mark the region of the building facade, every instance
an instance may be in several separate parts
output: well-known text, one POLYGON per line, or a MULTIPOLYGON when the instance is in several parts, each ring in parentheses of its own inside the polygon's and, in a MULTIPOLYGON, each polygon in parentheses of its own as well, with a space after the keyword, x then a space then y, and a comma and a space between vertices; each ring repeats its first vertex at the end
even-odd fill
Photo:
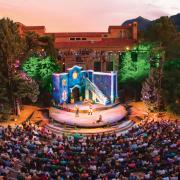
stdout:
POLYGON ((82 67, 77 66, 73 66, 73 67, 67 70, 67 73, 54 73, 52 78, 53 80, 53 98, 56 103, 60 104, 69 103, 73 100, 73 103, 77 101, 92 100, 92 102, 107 105, 115 102, 116 98, 118 97, 117 86, 117 73, 112 71, 113 72, 108 73, 100 72, 96 72, 92 70, 83 70, 82 67))
POLYGON ((119 64, 121 57, 121 53, 127 49, 132 47, 133 45, 137 43, 138 38, 137 23, 135 22, 126 26, 109 26, 108 31, 106 32, 90 32, 58 33, 47 33, 44 26, 26 26, 20 23, 18 25, 20 34, 23 35, 24 32, 31 31, 35 32, 40 35, 49 35, 54 37, 54 44, 58 51, 58 57, 59 61, 63 66, 63 71, 68 71, 66 70, 76 65, 80 66, 84 69, 91 69, 97 71, 101 71, 105 72, 114 70, 114 71, 118 69, 119 64))

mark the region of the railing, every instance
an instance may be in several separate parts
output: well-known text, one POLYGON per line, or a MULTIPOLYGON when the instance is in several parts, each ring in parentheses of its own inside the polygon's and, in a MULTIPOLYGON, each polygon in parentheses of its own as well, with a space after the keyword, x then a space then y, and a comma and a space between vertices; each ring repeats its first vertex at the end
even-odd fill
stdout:
POLYGON ((95 93, 97 95, 98 99, 102 104, 107 105, 110 101, 109 100, 98 87, 94 84, 87 78, 86 79, 86 88, 91 91, 95 93))

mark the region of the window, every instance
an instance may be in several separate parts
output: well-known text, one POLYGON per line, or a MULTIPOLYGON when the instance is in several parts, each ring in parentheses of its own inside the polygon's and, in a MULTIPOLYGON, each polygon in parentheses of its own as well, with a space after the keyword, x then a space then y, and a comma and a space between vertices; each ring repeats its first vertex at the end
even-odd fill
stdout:
POLYGON ((70 40, 75 40, 75 38, 70 38, 70 40))
POLYGON ((113 71, 113 62, 111 61, 107 62, 106 63, 106 70, 109 71, 113 71))
POLYGON ((82 60, 81 56, 77 55, 79 56, 76 56, 76 62, 83 62, 83 58, 82 60))
POLYGON ((104 34, 104 37, 108 37, 108 35, 106 34, 104 34))
POLYGON ((136 62, 138 58, 138 54, 135 52, 131 52, 131 57, 132 61, 136 62))
POLYGON ((82 40, 87 40, 87 38, 82 38, 82 40))
POLYGON ((81 38, 76 38, 76 40, 81 40, 81 38))
POLYGON ((94 71, 101 71, 101 62, 99 61, 95 61, 94 64, 94 71))

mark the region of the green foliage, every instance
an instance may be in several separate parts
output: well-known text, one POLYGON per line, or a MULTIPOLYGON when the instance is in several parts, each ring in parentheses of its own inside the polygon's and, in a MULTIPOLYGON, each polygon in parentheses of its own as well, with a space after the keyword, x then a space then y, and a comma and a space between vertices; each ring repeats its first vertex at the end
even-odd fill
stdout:
POLYGON ((160 42, 164 46, 168 45, 169 42, 175 37, 177 32, 175 27, 171 19, 167 17, 162 17, 159 19, 155 20, 147 30, 145 33, 145 39, 152 42, 160 42))
POLYGON ((150 110, 152 111, 157 110, 157 103, 156 105, 158 98, 158 76, 156 70, 154 70, 156 69, 152 70, 150 75, 143 84, 141 92, 142 96, 142 100, 148 105, 149 105, 150 110))
POLYGON ((39 40, 39 35, 34 32, 29 32, 29 31, 25 33, 25 37, 24 37, 26 48, 25 47, 26 52, 33 51, 37 51, 37 50, 39 46, 39 42, 38 38, 39 40))
POLYGON ((0 74, 0 102, 4 104, 10 103, 8 102, 11 100, 9 100, 7 88, 8 88, 8 80, 6 76, 5 77, 1 71, 0 74))
POLYGON ((51 81, 52 75, 55 72, 61 71, 59 67, 52 58, 48 57, 43 58, 31 57, 23 64, 22 68, 24 72, 25 72, 31 77, 39 83, 41 89, 48 92, 52 92, 52 79, 51 81))
POLYGON ((130 51, 126 52, 124 56, 122 61, 120 70, 119 71, 119 79, 121 83, 124 83, 128 81, 142 81, 147 77, 148 77, 149 72, 150 68, 150 65, 148 60, 149 56, 149 47, 146 47, 142 45, 141 44, 138 48, 134 48, 134 50, 137 54, 137 61, 132 61, 131 55, 132 51, 130 51))
POLYGON ((56 65, 55 61, 54 61, 49 57, 47 57, 45 58, 39 62, 39 67, 40 65, 39 71, 39 75, 41 82, 42 88, 49 92, 52 92, 52 75, 55 71, 56 72, 60 71, 60 67, 56 65))
POLYGON ((28 75, 29 76, 36 80, 38 80, 39 76, 39 58, 35 57, 30 57, 23 65, 22 67, 23 71, 27 73, 28 75))
MULTIPOLYGON (((17 28, 17 24, 9 19, 2 18, 4 19, 0 19, 0 70, 1 68, 0 75, 0 110, 10 109, 11 112, 15 112, 16 108, 16 99, 22 99, 26 98, 31 99, 34 103, 37 99, 38 93, 38 86, 36 82, 32 80, 28 79, 22 79, 19 74, 18 69, 12 68, 14 63, 18 60, 20 60, 20 64, 25 57, 30 57, 31 54, 44 57, 48 54, 52 54, 55 59, 55 54, 56 50, 55 50, 52 37, 45 37, 43 42, 41 37, 39 37, 36 33, 30 32, 26 33, 24 37, 20 37, 17 28), (45 50, 43 56, 38 52, 42 51, 43 47, 45 50)), ((41 87, 48 89, 48 92, 52 88, 50 74, 56 70, 54 61, 52 59, 50 65, 45 57, 43 62, 39 63, 39 58, 32 57, 29 62, 23 67, 25 72, 29 72, 29 76, 36 80, 40 83, 41 87), (47 70, 46 72, 41 68, 45 66, 47 70), (52 68, 50 67, 52 64, 52 68)))
POLYGON ((22 44, 21 39, 18 33, 16 24, 14 22, 9 19, 3 19, 5 18, 1 19, 0 20, 0 67, 1 71, 4 75, 8 76, 8 65, 11 63, 13 63, 21 52, 22 44))
POLYGON ((1 111, 5 112, 7 108, 10 113, 12 109, 16 109, 14 107, 14 99, 12 87, 11 88, 12 82, 12 74, 13 68, 12 70, 12 65, 18 58, 22 52, 22 45, 23 45, 21 37, 19 36, 16 23, 15 23, 9 19, 8 19, 2 18, 4 19, 0 19, 0 103, 2 107, 1 111))
POLYGON ((145 35, 142 38, 143 41, 154 42, 159 43, 162 45, 166 52, 166 57, 169 59, 176 59, 180 58, 180 50, 179 52, 180 46, 180 35, 177 31, 175 26, 171 19, 167 17, 161 17, 161 18, 153 22, 149 28, 143 33, 141 33, 145 35))
MULTIPOLYGON (((119 86, 122 90, 128 99, 133 99, 131 98, 138 100, 140 99, 140 97, 142 82, 148 77, 150 69, 150 65, 149 61, 150 55, 150 51, 151 45, 149 44, 141 44, 133 48, 133 50, 125 52, 123 58, 122 56, 122 60, 118 74, 119 78, 119 86), (137 59, 135 60, 132 59, 132 52, 138 54, 136 55, 137 59)), ((119 98, 121 99, 125 98, 123 97, 119 98)), ((120 93, 123 94, 123 92, 120 93)))
POLYGON ((44 49, 48 56, 52 57, 53 59, 57 59, 57 51, 54 46, 54 37, 53 37, 49 35, 50 36, 43 35, 45 36, 41 36, 40 35, 39 40, 41 44, 41 47, 44 49))
POLYGON ((173 60, 180 59, 180 34, 178 34, 170 41, 169 42, 166 49, 167 59, 169 59, 173 60))
POLYGON ((166 109, 170 111, 175 113, 180 114, 180 60, 172 60, 170 61, 166 61, 164 67, 164 75, 162 81, 162 93, 166 109))
POLYGON ((165 67, 163 67, 165 72, 170 71, 174 71, 175 69, 180 70, 180 59, 176 59, 178 60, 169 60, 165 61, 164 66, 165 67))
POLYGON ((23 99, 27 98, 31 100, 31 101, 35 103, 37 101, 39 93, 39 87, 37 83, 26 75, 25 73, 19 73, 19 72, 15 74, 14 75, 12 79, 13 85, 12 87, 13 91, 13 95, 15 98, 16 99, 23 99))
POLYGON ((54 39, 53 37, 49 35, 50 36, 44 35, 40 36, 34 32, 26 32, 24 38, 24 42, 26 57, 37 56, 37 57, 41 56, 45 57, 46 56, 50 56, 54 59, 57 59, 57 51, 54 46, 54 39))

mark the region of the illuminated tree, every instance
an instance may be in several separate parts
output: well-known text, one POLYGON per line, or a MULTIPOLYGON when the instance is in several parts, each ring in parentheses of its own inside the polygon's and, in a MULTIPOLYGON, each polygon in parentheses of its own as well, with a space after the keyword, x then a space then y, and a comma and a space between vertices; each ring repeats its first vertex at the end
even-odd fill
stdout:
POLYGON ((120 82, 125 82, 130 80, 135 81, 144 80, 147 76, 148 78, 150 67, 149 60, 150 50, 148 45, 148 47, 144 45, 138 45, 140 46, 136 47, 131 51, 127 51, 124 56, 122 61, 121 66, 119 73, 120 82), (133 51, 135 53, 137 53, 137 59, 134 61, 133 62, 132 55, 133 51))
POLYGON ((137 77, 134 76, 134 74, 136 71, 136 67, 134 66, 135 62, 134 64, 131 58, 131 52, 126 52, 124 56, 122 61, 120 70, 119 75, 119 79, 121 83, 124 83, 129 80, 135 80, 133 79, 137 77))
POLYGON ((38 82, 42 91, 45 91, 51 93, 52 91, 52 79, 51 81, 52 75, 55 71, 56 72, 60 71, 60 67, 57 65, 53 59, 49 57, 41 58, 34 57, 30 57, 23 65, 22 68, 24 72, 25 72, 31 77, 38 82))
POLYGON ((141 95, 142 93, 142 100, 148 105, 149 105, 150 110, 159 110, 157 111, 164 109, 164 107, 162 95, 162 81, 163 73, 164 55, 164 49, 160 46, 158 46, 154 44, 155 45, 151 47, 150 56, 150 60, 149 60, 151 67, 149 78, 143 83, 142 90, 141 95))
POLYGON ((23 64, 22 69, 22 70, 28 74, 28 76, 29 76, 34 79, 37 80, 38 80, 39 76, 39 70, 40 68, 39 63, 40 59, 37 57, 31 57, 23 64))
POLYGON ((158 98, 158 80, 157 73, 154 72, 156 71, 151 71, 151 73, 149 77, 147 79, 143 84, 141 93, 142 95, 142 99, 149 107, 151 111, 152 109, 152 111, 156 109, 157 105, 156 105, 158 98))
POLYGON ((55 61, 51 58, 49 57, 47 57, 45 58, 40 61, 39 62, 39 75, 41 83, 42 88, 51 93, 52 91, 52 75, 55 71, 56 72, 60 71, 60 67, 56 65, 55 61))
POLYGON ((123 88, 126 95, 127 94, 129 93, 131 97, 133 95, 135 99, 139 99, 140 98, 141 86, 142 82, 148 77, 150 69, 150 65, 149 61, 150 55, 150 46, 148 45, 140 45, 136 47, 135 47, 131 50, 124 53, 118 74, 119 78, 119 86, 123 88), (136 57, 134 60, 132 57, 132 53, 136 53, 136 57))

